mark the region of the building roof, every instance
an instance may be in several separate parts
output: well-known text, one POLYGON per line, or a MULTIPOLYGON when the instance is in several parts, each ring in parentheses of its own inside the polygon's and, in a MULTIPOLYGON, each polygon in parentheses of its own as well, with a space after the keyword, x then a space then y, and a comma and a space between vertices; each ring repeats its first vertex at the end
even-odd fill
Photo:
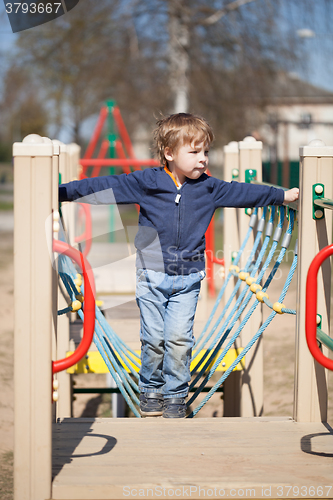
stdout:
POLYGON ((275 79, 268 94, 263 97, 263 99, 266 105, 271 104, 333 104, 333 92, 320 88, 300 79, 296 74, 280 72, 275 79))

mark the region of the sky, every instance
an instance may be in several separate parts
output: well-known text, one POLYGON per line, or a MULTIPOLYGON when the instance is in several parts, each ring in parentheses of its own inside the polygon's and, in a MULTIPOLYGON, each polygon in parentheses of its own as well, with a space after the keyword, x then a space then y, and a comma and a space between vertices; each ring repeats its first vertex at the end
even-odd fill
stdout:
MULTIPOLYGON (((290 68, 291 73, 298 75, 302 79, 314 85, 333 92, 333 63, 331 54, 333 54, 333 27, 330 22, 333 17, 333 7, 332 2, 321 3, 321 8, 316 0, 310 1, 310 9, 305 9, 304 5, 305 0, 301 0, 295 4, 282 0, 284 2, 281 14, 281 29, 288 25, 288 29, 296 33, 300 30, 311 30, 313 37, 298 37, 300 47, 302 51, 303 55, 301 63, 296 67, 290 68)), ((8 55, 14 45, 17 35, 12 33, 10 24, 6 14, 4 2, 0 1, 0 45, 2 54, 8 55)), ((8 57, 1 60, 2 69, 1 73, 3 74, 8 57)), ((64 130, 61 139, 67 141, 66 130, 64 130)), ((89 123, 86 130, 91 130, 91 123, 89 123)), ((93 116, 92 120, 97 119, 93 116)))

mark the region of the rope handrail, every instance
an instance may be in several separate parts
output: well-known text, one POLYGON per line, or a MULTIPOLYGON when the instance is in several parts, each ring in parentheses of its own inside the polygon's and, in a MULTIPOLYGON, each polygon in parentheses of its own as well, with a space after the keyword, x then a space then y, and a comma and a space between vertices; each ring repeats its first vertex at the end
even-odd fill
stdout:
POLYGON ((306 295, 305 320, 306 338, 309 349, 312 355, 319 364, 333 371, 333 361, 325 356, 321 351, 317 343, 317 287, 317 276, 319 269, 323 262, 333 254, 333 244, 322 248, 312 261, 309 267, 306 283, 306 295))
POLYGON ((60 254, 63 254, 73 259, 82 270, 86 290, 84 306, 85 315, 82 340, 73 354, 66 358, 52 362, 52 374, 57 373, 70 367, 79 362, 87 353, 93 339, 95 324, 95 288, 93 272, 88 262, 84 257, 83 254, 66 243, 58 240, 53 240, 53 251, 60 254))
POLYGON ((328 209, 333 210, 333 200, 328 198, 322 197, 324 198, 316 198, 314 201, 314 205, 320 206, 320 207, 328 209))
POLYGON ((333 352, 333 339, 319 328, 317 326, 316 335, 317 340, 323 344, 333 352))

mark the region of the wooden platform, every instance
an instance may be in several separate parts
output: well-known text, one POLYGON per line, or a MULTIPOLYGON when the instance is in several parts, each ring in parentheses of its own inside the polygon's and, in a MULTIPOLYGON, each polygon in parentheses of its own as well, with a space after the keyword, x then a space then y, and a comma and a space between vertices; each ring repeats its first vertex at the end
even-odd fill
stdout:
POLYGON ((138 498, 244 498, 333 498, 333 430, 328 424, 314 423, 295 423, 291 418, 232 418, 169 420, 161 418, 132 419, 66 419, 54 425, 53 466, 53 489, 52 498, 66 500, 138 498))

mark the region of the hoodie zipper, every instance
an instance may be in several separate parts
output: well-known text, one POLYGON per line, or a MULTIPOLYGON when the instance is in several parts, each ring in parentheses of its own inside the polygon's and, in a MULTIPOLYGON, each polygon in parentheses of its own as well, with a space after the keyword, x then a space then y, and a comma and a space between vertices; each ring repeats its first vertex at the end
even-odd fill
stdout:
POLYGON ((175 199, 175 203, 177 207, 178 212, 177 221, 177 241, 176 250, 180 249, 179 248, 180 242, 180 227, 181 219, 180 204, 181 194, 180 192, 181 186, 177 186, 177 194, 175 199))
POLYGON ((164 169, 166 173, 170 176, 174 183, 177 189, 177 193, 175 199, 175 203, 178 211, 177 218, 177 233, 176 250, 180 249, 179 248, 180 242, 180 226, 181 220, 180 207, 181 193, 180 191, 182 186, 183 185, 179 186, 174 176, 173 175, 165 165, 164 169))

